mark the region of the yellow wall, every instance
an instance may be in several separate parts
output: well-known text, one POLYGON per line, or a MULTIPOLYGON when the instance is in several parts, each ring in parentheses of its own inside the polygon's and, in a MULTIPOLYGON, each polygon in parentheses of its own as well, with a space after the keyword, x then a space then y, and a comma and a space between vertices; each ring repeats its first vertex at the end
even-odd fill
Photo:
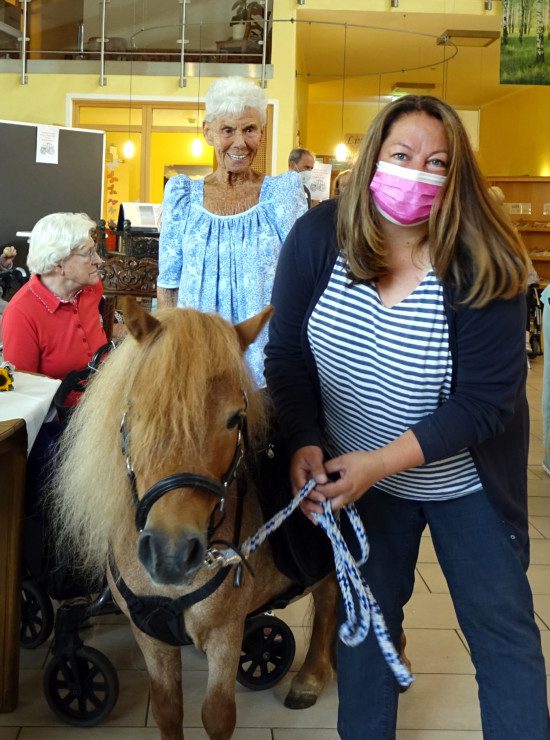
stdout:
MULTIPOLYGON (((362 78, 356 77, 346 79, 343 125, 342 133, 342 79, 309 84, 300 76, 296 88, 298 97, 297 104, 301 143, 319 155, 333 156, 337 144, 342 140, 342 135, 364 133, 380 108, 380 103, 353 102, 362 98, 362 78)), ((501 12, 498 3, 494 2, 492 12, 485 11, 481 0, 401 0, 400 7, 391 12, 400 13, 428 13, 486 15, 501 12)), ((388 12, 389 0, 370 0, 368 7, 364 0, 347 0, 341 4, 348 12, 359 11, 388 12)), ((335 10, 334 0, 308 0, 304 10, 308 13, 317 10, 335 10)), ((494 130, 492 136, 488 136, 491 145, 495 146, 494 130)), ((483 112, 480 123, 483 125, 483 112)), ((339 6, 338 10, 344 10, 339 6)))
POLYGON ((309 92, 309 86, 307 80, 302 76, 298 75, 296 79, 296 90, 295 94, 296 104, 296 126, 294 146, 302 146, 315 151, 315 147, 308 141, 308 134, 309 92))
POLYGON ((135 147, 135 156, 130 159, 125 159, 122 150, 124 144, 128 139, 128 133, 119 131, 113 132, 106 131, 106 160, 104 190, 104 200, 102 216, 107 221, 112 220, 117 221, 121 202, 132 202, 139 198, 140 183, 139 182, 141 161, 140 134, 132 133, 131 139, 135 147))
MULTIPOLYGON (((326 155, 333 156, 337 144, 342 141, 342 106, 338 103, 322 103, 310 103, 309 110, 309 122, 307 138, 308 146, 318 155, 326 155)), ((345 104, 343 136, 350 133, 364 133, 379 109, 379 105, 372 103, 358 103, 356 104, 345 104)))
MULTIPOLYGON (((269 81, 266 90, 268 97, 279 101, 279 110, 276 142, 277 150, 275 174, 286 171, 288 167, 288 154, 295 145, 297 130, 296 105, 295 91, 296 87, 295 66, 294 62, 296 54, 296 28, 294 24, 288 23, 274 22, 272 34, 272 63, 275 73, 274 79, 269 81)), ((276 0, 275 7, 274 20, 278 18, 290 19, 296 16, 296 0, 276 0)))
POLYGON ((380 108, 379 103, 361 101, 362 82, 363 78, 358 77, 346 81, 344 104, 342 107, 342 81, 338 80, 313 84, 309 86, 309 93, 307 137, 307 146, 313 150, 317 155, 333 155, 336 147, 346 134, 359 134, 365 132, 380 108))
POLYGON ((512 95, 483 107, 481 111, 480 128, 480 145, 479 160, 483 171, 489 175, 514 176, 550 176, 550 88, 537 86, 523 89, 512 95))
POLYGON ((214 157, 213 147, 208 146, 204 141, 203 151, 200 157, 196 157, 192 154, 191 145, 195 137, 195 133, 175 133, 153 132, 151 138, 150 187, 149 201, 153 203, 160 203, 163 197, 164 175, 165 165, 187 164, 212 166, 214 157))

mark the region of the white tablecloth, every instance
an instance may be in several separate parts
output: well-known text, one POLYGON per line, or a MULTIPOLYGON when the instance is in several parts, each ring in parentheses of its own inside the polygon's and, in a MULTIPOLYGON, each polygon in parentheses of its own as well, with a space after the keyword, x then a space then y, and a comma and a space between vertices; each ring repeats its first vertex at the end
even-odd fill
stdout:
POLYGON ((41 426, 48 416, 53 397, 61 381, 56 379, 52 379, 44 376, 14 371, 14 389, 10 391, 0 392, 0 417, 2 421, 21 418, 25 420, 28 440, 28 453, 32 447, 41 426))

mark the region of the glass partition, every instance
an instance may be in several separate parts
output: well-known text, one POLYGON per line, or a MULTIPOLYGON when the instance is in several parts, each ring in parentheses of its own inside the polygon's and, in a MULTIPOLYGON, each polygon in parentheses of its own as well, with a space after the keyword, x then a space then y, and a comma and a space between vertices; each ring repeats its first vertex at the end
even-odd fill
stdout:
MULTIPOLYGON (((265 2, 242 1, 242 8, 234 8, 235 0, 192 0, 183 4, 178 0, 74 0, 56 0, 55 4, 48 0, 0 0, 0 56, 17 56, 21 48, 22 13, 27 12, 27 30, 29 59, 98 59, 102 45, 102 29, 104 29, 104 51, 106 61, 134 59, 138 61, 180 61, 182 25, 185 24, 185 60, 192 62, 227 62, 262 63, 265 2)), ((270 5, 267 18, 271 18, 270 5)), ((270 31, 268 22, 267 36, 270 31)))
POLYGON ((4 57, 15 56, 20 47, 21 25, 21 5, 15 0, 0 0, 0 55, 4 57))

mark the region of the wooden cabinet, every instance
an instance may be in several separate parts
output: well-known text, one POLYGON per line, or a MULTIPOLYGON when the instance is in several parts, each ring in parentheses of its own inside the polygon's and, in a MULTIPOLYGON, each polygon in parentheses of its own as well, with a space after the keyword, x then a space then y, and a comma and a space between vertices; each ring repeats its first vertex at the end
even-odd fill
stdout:
POLYGON ((550 177, 487 177, 488 183, 499 187, 505 193, 505 202, 511 209, 511 217, 521 235, 525 245, 530 254, 534 266, 543 284, 550 282, 550 177), (523 204, 524 208, 520 210, 517 204, 523 204), (530 204, 530 208, 525 208, 526 204, 530 204))

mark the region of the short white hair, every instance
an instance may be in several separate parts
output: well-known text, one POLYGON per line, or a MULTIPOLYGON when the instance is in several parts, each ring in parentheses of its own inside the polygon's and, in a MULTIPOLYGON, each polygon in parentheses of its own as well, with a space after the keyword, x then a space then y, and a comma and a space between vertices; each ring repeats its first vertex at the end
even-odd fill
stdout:
POLYGON ((51 272, 57 264, 68 257, 73 249, 84 245, 96 225, 86 213, 54 213, 41 218, 35 225, 31 232, 27 262, 28 269, 34 274, 42 275, 51 272))
POLYGON ((241 115, 247 107, 256 110, 260 117, 261 127, 265 126, 266 120, 267 99, 262 89, 254 83, 242 77, 233 76, 231 77, 223 77, 215 81, 208 90, 205 100, 205 113, 204 120, 208 123, 221 116, 228 115, 234 116, 241 115))

